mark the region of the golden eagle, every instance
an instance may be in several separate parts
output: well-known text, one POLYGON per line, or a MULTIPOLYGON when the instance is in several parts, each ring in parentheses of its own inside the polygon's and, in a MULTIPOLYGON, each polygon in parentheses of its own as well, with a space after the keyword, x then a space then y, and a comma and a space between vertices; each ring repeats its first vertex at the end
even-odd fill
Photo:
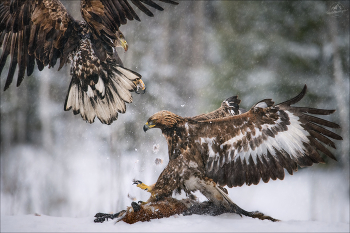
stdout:
MULTIPOLYGON (((4 67, 7 57, 12 57, 4 89, 5 91, 12 82, 17 65, 19 67, 18 71, 17 86, 21 84, 26 70, 28 76, 32 74, 36 63, 40 72, 45 66, 54 67, 58 59, 60 59, 59 70, 67 63, 71 64, 71 80, 64 107, 66 111, 72 109, 74 114, 81 114, 82 118, 90 123, 94 122, 96 116, 102 123, 111 124, 118 116, 118 112, 123 113, 127 110, 125 103, 132 102, 131 92, 146 89, 139 74, 123 67, 122 62, 117 54, 116 47, 123 47, 126 51, 129 47, 118 27, 127 23, 127 20, 141 20, 127 0, 81 0, 81 13, 84 21, 76 21, 68 12, 59 0, 2 0, 0 4, 0 47, 2 47, 2 54, 0 58, 0 75, 4 67)), ((163 8, 151 0, 130 0, 133 4, 148 16, 154 15, 145 5, 161 11, 163 8)), ((176 2, 169 0, 158 0, 166 3, 177 4, 176 2)))
POLYGON ((297 107, 291 106, 301 100, 306 92, 306 84, 301 93, 288 101, 275 105, 271 99, 265 99, 257 103, 247 112, 239 111, 239 101, 235 96, 231 102, 224 101, 219 109, 211 113, 193 117, 181 117, 168 111, 161 111, 150 117, 144 127, 144 131, 154 128, 160 128, 168 143, 169 163, 159 177, 154 186, 148 186, 139 181, 135 182, 139 188, 146 189, 152 193, 149 203, 171 196, 173 192, 183 190, 188 194, 194 191, 198 190, 217 206, 222 206, 239 214, 244 214, 239 207, 232 202, 222 187, 226 185, 231 188, 237 186, 257 184, 262 180, 266 183, 270 180, 284 179, 284 168, 291 174, 300 167, 310 166, 315 163, 325 163, 320 152, 335 160, 335 156, 324 145, 335 148, 335 144, 331 139, 342 140, 342 137, 323 127, 340 128, 338 124, 311 115, 330 115, 336 110, 329 110, 304 107, 297 107))

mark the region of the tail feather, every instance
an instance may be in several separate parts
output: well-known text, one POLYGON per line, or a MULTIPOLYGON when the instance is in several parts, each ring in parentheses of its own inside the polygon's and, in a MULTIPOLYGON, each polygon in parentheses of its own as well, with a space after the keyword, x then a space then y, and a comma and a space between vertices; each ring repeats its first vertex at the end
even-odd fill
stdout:
POLYGON ((130 70, 117 66, 108 77, 100 76, 97 83, 92 87, 88 87, 86 92, 82 89, 83 83, 75 76, 72 77, 65 103, 64 110, 67 111, 72 109, 74 114, 81 114, 82 118, 89 123, 93 123, 96 116, 103 124, 110 124, 118 118, 118 113, 125 113, 126 109, 126 103, 131 103, 133 99, 130 92, 135 91, 137 87, 134 81, 141 79, 140 75, 130 70))
POLYGON ((95 118, 93 107, 91 103, 90 98, 84 91, 81 91, 79 92, 80 96, 80 101, 81 99, 80 108, 80 112, 83 119, 88 122, 91 123, 94 121, 94 116, 95 118))
POLYGON ((125 88, 122 84, 119 79, 112 79, 113 85, 111 87, 113 88, 114 85, 115 90, 114 90, 119 96, 123 101, 128 103, 132 102, 132 97, 130 91, 125 88))
POLYGON ((99 77, 98 82, 95 84, 95 88, 97 91, 101 96, 102 97, 106 96, 105 95, 105 86, 102 78, 100 77, 99 77))
POLYGON ((129 69, 119 66, 117 66, 116 69, 117 70, 130 80, 135 81, 141 78, 141 75, 129 69))
POLYGON ((97 117, 103 124, 111 124, 112 122, 118 118, 118 112, 116 111, 115 110, 112 105, 109 104, 110 102, 107 94, 106 97, 103 99, 101 99, 97 98, 94 102, 93 106, 97 117))
MULTIPOLYGON (((122 73, 121 73, 119 81, 121 86, 124 86, 126 90, 133 91, 134 89, 135 83, 134 85, 133 80, 130 79, 122 73)), ((137 78, 136 80, 138 80, 137 78)))
POLYGON ((72 79, 70 84, 67 96, 65 101, 64 110, 67 111, 73 108, 73 112, 77 111, 76 104, 77 106, 77 94, 79 93, 79 89, 78 84, 77 84, 73 82, 74 80, 72 79))

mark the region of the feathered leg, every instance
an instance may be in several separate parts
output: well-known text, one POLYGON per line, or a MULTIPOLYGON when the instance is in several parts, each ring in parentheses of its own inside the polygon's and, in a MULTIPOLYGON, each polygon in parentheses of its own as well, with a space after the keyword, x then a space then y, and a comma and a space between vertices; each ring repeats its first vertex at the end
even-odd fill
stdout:
MULTIPOLYGON (((206 208, 207 208, 209 215, 212 211, 212 215, 216 215, 228 212, 246 216, 263 220, 265 219, 273 221, 281 221, 268 216, 267 216, 262 213, 258 211, 249 212, 241 208, 232 201, 222 188, 218 186, 215 182, 208 178, 202 179, 198 177, 192 176, 187 180, 185 181, 185 185, 188 190, 193 191, 199 190, 203 195, 207 197, 210 202, 212 202, 215 207, 209 205, 207 206, 201 206, 197 207, 197 210, 203 211, 205 213, 206 208)), ((196 212, 196 207, 192 211, 196 212)))

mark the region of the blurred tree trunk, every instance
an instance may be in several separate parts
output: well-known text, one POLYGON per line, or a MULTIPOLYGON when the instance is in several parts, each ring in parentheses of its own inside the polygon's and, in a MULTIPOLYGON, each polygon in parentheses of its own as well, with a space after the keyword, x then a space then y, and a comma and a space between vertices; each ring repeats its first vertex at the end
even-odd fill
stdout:
POLYGON ((161 23, 162 32, 161 36, 162 40, 161 39, 162 46, 161 51, 162 51, 161 55, 163 64, 168 64, 169 62, 170 46, 170 19, 169 21, 170 14, 164 14, 164 15, 162 18, 162 25, 161 23))
POLYGON ((341 164, 343 165, 347 173, 349 172, 349 129, 343 127, 348 125, 349 117, 349 96, 347 92, 350 89, 345 80, 344 75, 340 54, 338 42, 337 43, 339 33, 338 30, 338 23, 336 17, 329 17, 328 26, 331 39, 332 48, 333 52, 333 76, 335 84, 335 88, 334 91, 335 97, 337 104, 337 111, 339 111, 340 125, 343 126, 341 134, 343 138, 343 142, 341 144, 342 155, 340 159, 341 164))
POLYGON ((194 19, 193 31, 192 50, 192 59, 191 57, 193 67, 199 67, 203 65, 204 61, 204 47, 205 39, 203 31, 204 32, 205 32, 204 25, 205 20, 204 15, 204 1, 194 1, 193 3, 194 19))
POLYGON ((42 128, 42 144, 46 151, 52 151, 53 143, 53 138, 51 128, 52 113, 50 105, 50 81, 48 77, 47 73, 50 72, 47 68, 45 70, 39 73, 40 78, 39 101, 39 114, 41 122, 42 128))

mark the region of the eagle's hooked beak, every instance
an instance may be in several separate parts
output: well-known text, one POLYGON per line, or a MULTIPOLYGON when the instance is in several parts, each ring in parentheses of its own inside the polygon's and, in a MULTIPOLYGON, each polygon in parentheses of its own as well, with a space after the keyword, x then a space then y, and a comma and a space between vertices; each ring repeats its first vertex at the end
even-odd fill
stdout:
POLYGON ((117 39, 115 42, 115 46, 118 47, 122 47, 126 52, 128 49, 128 44, 124 36, 120 30, 119 29, 116 33, 117 39))
POLYGON ((120 44, 125 51, 125 53, 128 49, 128 46, 127 41, 123 38, 119 38, 119 40, 120 44))
POLYGON ((154 124, 150 124, 147 122, 143 127, 144 132, 145 132, 150 129, 154 127, 155 125, 154 124))

